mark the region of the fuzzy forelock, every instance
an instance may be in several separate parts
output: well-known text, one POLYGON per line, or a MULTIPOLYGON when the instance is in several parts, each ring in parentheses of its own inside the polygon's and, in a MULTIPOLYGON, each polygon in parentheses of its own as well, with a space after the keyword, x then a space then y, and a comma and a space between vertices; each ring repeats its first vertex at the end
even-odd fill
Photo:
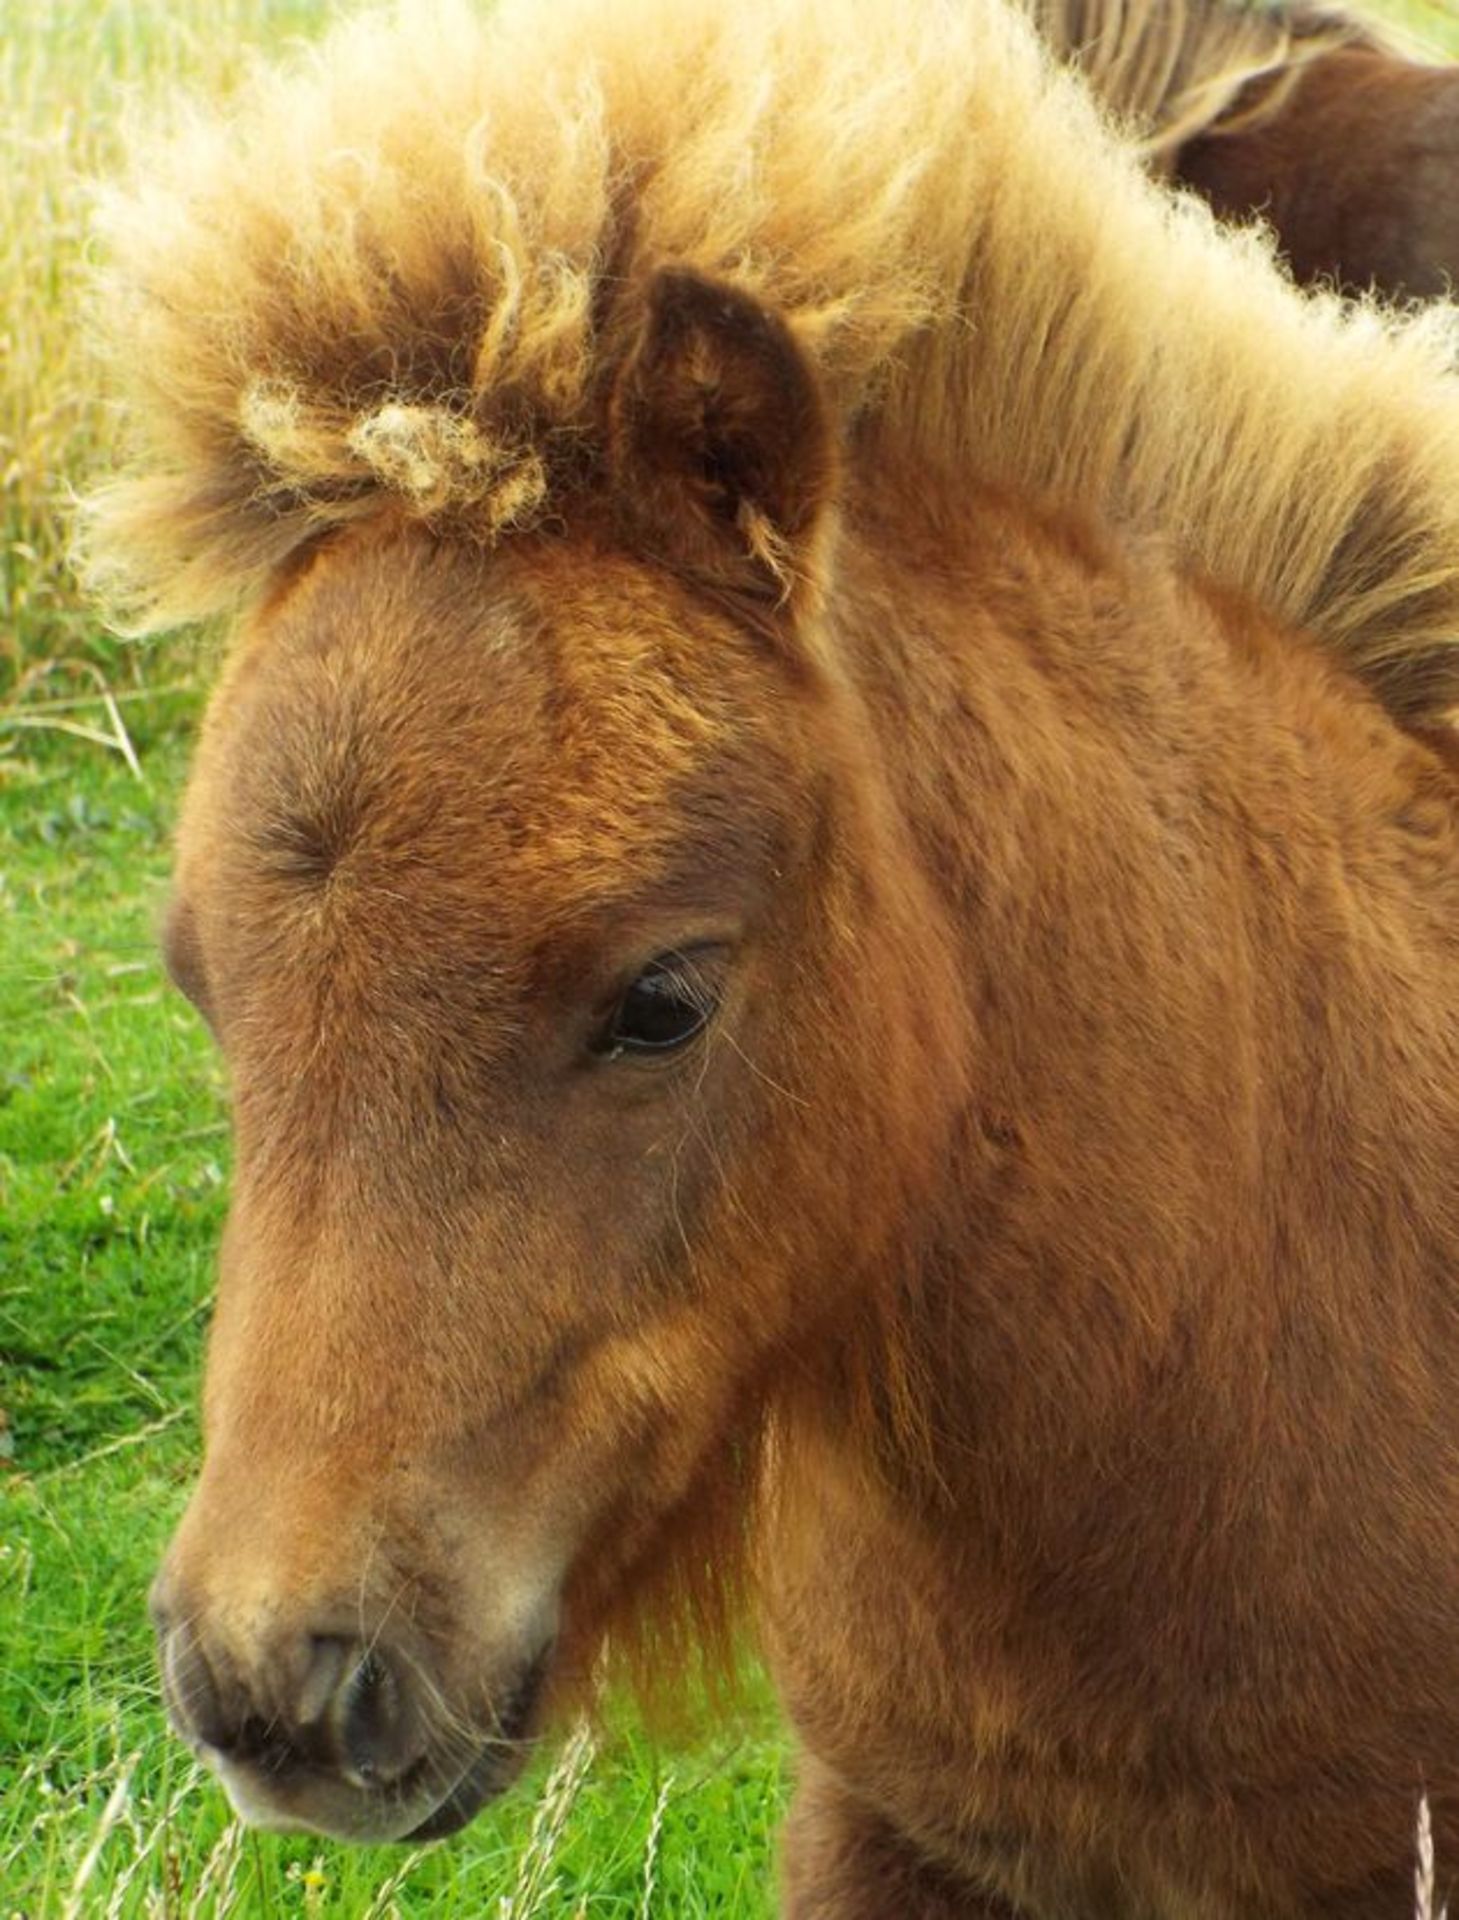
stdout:
POLYGON ((458 4, 412 4, 346 25, 291 70, 260 75, 227 114, 196 113, 104 200, 107 270, 98 307, 134 438, 130 467, 85 504, 80 544, 89 575, 118 618, 147 630, 233 607, 319 532, 390 506, 459 536, 488 541, 552 513, 593 476, 602 382, 620 345, 613 325, 652 268, 673 263, 729 279, 785 314, 857 445, 890 442, 975 477, 1169 537, 1185 560, 1319 634, 1404 713, 1424 716, 1459 699, 1459 328, 1452 308, 1408 320, 1298 297, 1280 278, 1263 237, 1220 235, 1203 207, 1162 195, 1004 0, 748 0, 728 10, 664 0, 510 0, 487 20, 458 4))

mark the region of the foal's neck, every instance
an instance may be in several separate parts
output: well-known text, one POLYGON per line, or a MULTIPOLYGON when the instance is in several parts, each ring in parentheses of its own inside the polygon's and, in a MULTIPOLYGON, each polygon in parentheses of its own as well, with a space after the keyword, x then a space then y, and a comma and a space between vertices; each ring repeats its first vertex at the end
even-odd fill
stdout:
POLYGON ((939 1186, 870 1286, 882 1296, 881 1335, 901 1376, 917 1379, 941 1480, 986 1476, 994 1459, 1043 1461, 1186 1426, 1211 1381, 1237 1382, 1206 1422, 1240 1421, 1244 1378, 1264 1362, 1274 1315, 1294 1309, 1301 1263, 1283 1257, 1272 1222, 1312 1215, 1314 1258, 1342 1259, 1348 1196, 1334 1168, 1293 1146, 1294 1174, 1282 1175, 1294 1094, 1321 1119, 1328 1087, 1353 1074, 1337 1124, 1381 1138, 1384 1119, 1310 989, 1349 996, 1352 1033, 1380 1045, 1379 1026, 1411 1017, 1403 1002, 1376 1004, 1361 983, 1381 975, 1381 902, 1354 901, 1355 879, 1395 809, 1451 775, 1317 648, 1249 606, 1175 570, 1157 542, 1131 542, 988 492, 939 493, 891 485, 850 512, 828 624, 853 680, 878 768, 945 939, 955 942, 968 1099, 948 1124, 939 1186))

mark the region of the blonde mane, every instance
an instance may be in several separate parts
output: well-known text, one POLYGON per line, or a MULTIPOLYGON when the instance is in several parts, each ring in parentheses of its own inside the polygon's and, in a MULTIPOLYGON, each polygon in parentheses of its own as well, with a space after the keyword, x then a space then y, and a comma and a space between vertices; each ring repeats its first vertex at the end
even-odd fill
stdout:
POLYGON ((1304 5, 1242 4, 1242 0, 1030 0, 1030 14, 1057 58, 1075 67, 1112 114, 1132 133, 1147 163, 1163 170, 1171 165, 1179 148, 1197 135, 1245 130, 1279 114, 1307 63, 1342 46, 1387 47, 1390 43, 1377 26, 1337 9, 1304 5))
POLYGON ((110 261, 99 307, 134 439, 131 468, 87 503, 81 540, 92 580, 139 627, 190 620, 237 604, 320 532, 386 506, 482 542, 550 516, 595 475, 603 383, 647 272, 677 262, 732 281, 779 309, 812 357, 856 449, 892 442, 942 467, 1166 537, 1183 560, 1314 630, 1404 714, 1426 715, 1459 702, 1459 393, 1454 312, 1404 320, 1296 295, 1258 237, 1221 235, 1204 209, 1150 185, 1086 96, 1004 0, 748 0, 729 10, 658 0, 509 0, 485 21, 459 5, 417 6, 347 25, 289 72, 261 75, 227 115, 197 114, 103 204, 110 261))

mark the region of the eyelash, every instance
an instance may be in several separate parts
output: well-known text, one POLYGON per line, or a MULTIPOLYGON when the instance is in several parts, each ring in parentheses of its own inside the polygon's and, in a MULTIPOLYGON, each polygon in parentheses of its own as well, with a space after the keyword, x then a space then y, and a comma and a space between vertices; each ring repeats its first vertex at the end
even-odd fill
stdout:
POLYGON ((702 1033, 718 1009, 720 996, 692 955, 669 949, 649 962, 620 997, 596 1051, 612 1060, 628 1054, 661 1057, 682 1050, 702 1033))

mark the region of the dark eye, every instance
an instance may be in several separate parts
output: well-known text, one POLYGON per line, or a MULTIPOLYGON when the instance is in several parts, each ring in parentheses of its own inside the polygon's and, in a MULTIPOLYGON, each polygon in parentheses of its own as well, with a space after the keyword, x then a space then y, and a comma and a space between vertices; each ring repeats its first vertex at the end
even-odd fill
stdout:
POLYGON ((640 973, 620 999, 600 1049, 610 1057, 623 1053, 664 1054, 683 1046, 701 1032, 718 1007, 718 996, 701 966, 689 955, 670 951, 655 958, 640 973))

